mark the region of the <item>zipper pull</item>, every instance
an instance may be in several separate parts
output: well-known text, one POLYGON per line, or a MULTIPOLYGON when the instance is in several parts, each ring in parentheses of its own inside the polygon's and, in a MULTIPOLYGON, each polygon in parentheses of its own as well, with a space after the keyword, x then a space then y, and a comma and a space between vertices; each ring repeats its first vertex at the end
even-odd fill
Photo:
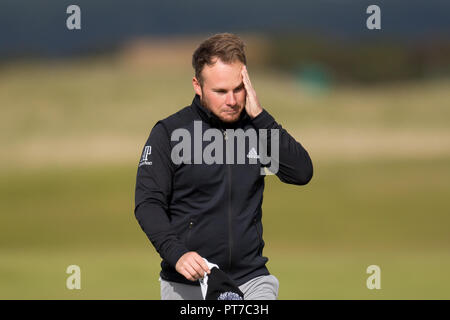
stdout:
POLYGON ((228 138, 227 134, 225 130, 221 130, 223 131, 224 139, 227 140, 228 140, 228 138))

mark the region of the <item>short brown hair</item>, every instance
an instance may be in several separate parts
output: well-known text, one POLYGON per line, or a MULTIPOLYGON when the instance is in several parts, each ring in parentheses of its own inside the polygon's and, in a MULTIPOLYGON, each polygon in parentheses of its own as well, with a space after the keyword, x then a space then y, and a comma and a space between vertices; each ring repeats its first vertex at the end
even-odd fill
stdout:
POLYGON ((195 76, 202 86, 203 80, 201 77, 201 72, 205 64, 212 65, 216 62, 215 58, 219 58, 223 63, 231 63, 238 60, 246 66, 246 58, 244 50, 245 46, 244 42, 236 35, 229 33, 219 33, 221 34, 216 34, 203 41, 195 51, 192 57, 192 65, 195 71, 195 76))

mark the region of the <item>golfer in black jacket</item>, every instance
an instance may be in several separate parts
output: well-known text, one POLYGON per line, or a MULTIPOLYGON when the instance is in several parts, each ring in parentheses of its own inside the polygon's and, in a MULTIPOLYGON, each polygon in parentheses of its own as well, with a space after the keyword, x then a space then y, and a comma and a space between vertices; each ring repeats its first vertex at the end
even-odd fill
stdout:
POLYGON ((312 162, 306 150, 286 130, 282 128, 259 102, 248 75, 243 41, 234 35, 225 33, 215 35, 204 41, 193 54, 192 63, 195 70, 193 85, 196 94, 191 105, 156 123, 144 147, 138 167, 135 198, 135 215, 141 227, 162 258, 160 278, 162 299, 203 299, 198 280, 211 271, 204 259, 216 265, 229 276, 244 294, 245 299, 277 299, 279 282, 266 268, 267 258, 263 256, 262 206, 265 174, 276 174, 282 182, 303 186, 311 180, 313 173, 312 162))

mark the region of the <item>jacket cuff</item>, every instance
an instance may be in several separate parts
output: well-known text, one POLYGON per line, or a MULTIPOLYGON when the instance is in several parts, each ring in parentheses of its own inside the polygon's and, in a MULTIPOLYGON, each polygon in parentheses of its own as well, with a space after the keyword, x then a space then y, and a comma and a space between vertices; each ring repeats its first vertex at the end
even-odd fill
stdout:
POLYGON ((263 110, 258 116, 257 116, 251 120, 256 129, 268 129, 272 128, 276 126, 276 123, 273 117, 264 109, 263 110))
POLYGON ((175 268, 176 264, 181 257, 183 255, 188 252, 189 252, 189 250, 183 246, 177 246, 170 250, 164 258, 167 262, 175 268))

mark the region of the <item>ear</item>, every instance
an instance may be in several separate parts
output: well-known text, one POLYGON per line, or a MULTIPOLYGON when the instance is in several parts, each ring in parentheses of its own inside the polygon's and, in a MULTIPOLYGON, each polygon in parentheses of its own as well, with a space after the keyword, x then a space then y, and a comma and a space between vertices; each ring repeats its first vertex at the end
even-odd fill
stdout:
POLYGON ((194 90, 196 93, 197 94, 201 97, 202 97, 202 89, 200 84, 196 77, 194 76, 192 80, 193 85, 194 89, 194 90))

